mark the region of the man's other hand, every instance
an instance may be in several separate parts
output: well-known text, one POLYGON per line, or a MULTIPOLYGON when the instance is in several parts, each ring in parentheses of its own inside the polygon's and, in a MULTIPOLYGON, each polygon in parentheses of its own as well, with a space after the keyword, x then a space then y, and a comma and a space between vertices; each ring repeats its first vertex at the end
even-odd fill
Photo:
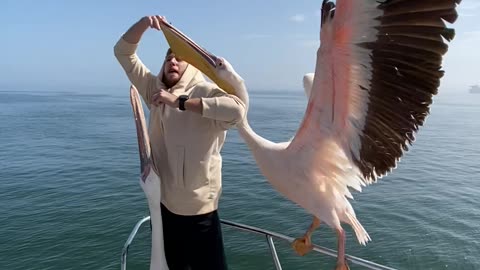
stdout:
POLYGON ((179 104, 178 97, 175 95, 174 95, 163 89, 162 89, 157 93, 155 93, 152 97, 152 104, 156 106, 158 106, 161 104, 165 104, 169 106, 174 108, 178 108, 178 102, 179 104))

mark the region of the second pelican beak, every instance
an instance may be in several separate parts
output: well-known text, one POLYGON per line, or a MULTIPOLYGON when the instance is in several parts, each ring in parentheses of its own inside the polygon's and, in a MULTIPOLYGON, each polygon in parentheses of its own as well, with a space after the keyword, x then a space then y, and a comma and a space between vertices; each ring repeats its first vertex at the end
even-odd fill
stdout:
POLYGON ((137 134, 138 143, 139 147, 140 163, 141 167, 141 176, 144 183, 152 168, 151 152, 150 143, 148 132, 147 128, 143 109, 139 95, 137 89, 132 85, 130 89, 130 98, 134 116, 137 134))

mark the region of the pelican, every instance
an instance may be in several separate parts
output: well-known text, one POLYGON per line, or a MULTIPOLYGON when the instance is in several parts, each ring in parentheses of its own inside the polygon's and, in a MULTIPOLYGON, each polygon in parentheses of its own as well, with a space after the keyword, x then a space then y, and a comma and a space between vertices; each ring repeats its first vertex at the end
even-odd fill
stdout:
MULTIPOLYGON (((338 248, 336 270, 349 269, 345 257, 345 232, 340 223, 351 225, 359 243, 364 246, 371 238, 357 218, 349 200, 353 198, 351 191, 358 191, 392 171, 414 140, 414 136, 427 117, 433 97, 437 92, 443 72, 440 68, 449 43, 454 37, 454 30, 446 27, 446 22, 453 24, 457 18, 456 8, 461 0, 386 0, 382 1, 372 0, 353 1, 349 0, 337 0, 336 5, 331 1, 324 0, 322 4, 320 39, 321 44, 317 52, 316 64, 311 90, 308 88, 311 75, 305 77, 305 86, 308 102, 304 116, 293 139, 288 142, 274 143, 256 134, 249 125, 247 115, 238 126, 239 132, 251 151, 261 172, 275 189, 287 198, 300 206, 313 216, 313 221, 303 237, 297 239, 291 244, 298 254, 306 254, 311 248, 311 233, 324 222, 336 232, 338 248)), ((162 30, 173 51, 182 58, 199 69, 222 89, 241 98, 248 107, 249 97, 244 81, 228 61, 207 51, 164 20, 162 30)))
POLYGON ((136 88, 132 85, 130 88, 130 99, 133 111, 137 134, 139 148, 141 172, 140 185, 147 197, 151 220, 152 231, 150 270, 168 270, 168 268, 165 256, 164 246, 163 227, 160 204, 161 202, 161 183, 157 172, 156 172, 151 159, 151 155, 150 142, 145 121, 143 108, 136 88))

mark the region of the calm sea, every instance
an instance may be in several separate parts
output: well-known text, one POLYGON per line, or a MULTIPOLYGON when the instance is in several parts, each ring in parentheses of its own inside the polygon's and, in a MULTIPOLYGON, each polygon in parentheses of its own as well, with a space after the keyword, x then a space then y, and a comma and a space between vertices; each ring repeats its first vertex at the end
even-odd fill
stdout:
MULTIPOLYGON (((67 92, 11 92, 4 88, 0 96, 0 270, 28 269, 119 269, 121 249, 135 223, 149 213, 147 203, 138 182, 139 166, 135 129, 126 87, 113 94, 87 94, 67 92)), ((415 145, 392 174, 355 195, 353 205, 359 219, 374 240, 365 247, 357 244, 349 227, 346 253, 400 269, 480 269, 480 95, 444 93, 436 97, 431 115, 417 137, 415 145)), ((236 130, 231 130, 223 150, 224 164, 224 191, 221 201, 220 213, 222 218, 275 231, 295 237, 302 235, 312 219, 303 210, 278 195, 260 174, 236 130)), ((288 140, 294 133, 303 114, 306 102, 303 90, 287 92, 252 92, 250 119, 253 128, 261 135, 277 142, 288 140)), ((230 269, 274 269, 265 238, 223 228, 230 269)), ((298 258, 286 243, 277 242, 283 269, 333 269, 336 259, 314 254, 298 258)), ((140 231, 131 248, 128 259, 128 269, 148 269, 150 246, 149 230, 147 226, 140 231)), ((335 232, 323 225, 314 235, 314 243, 336 249, 335 232)), ((351 269, 363 269, 352 265, 351 269)))

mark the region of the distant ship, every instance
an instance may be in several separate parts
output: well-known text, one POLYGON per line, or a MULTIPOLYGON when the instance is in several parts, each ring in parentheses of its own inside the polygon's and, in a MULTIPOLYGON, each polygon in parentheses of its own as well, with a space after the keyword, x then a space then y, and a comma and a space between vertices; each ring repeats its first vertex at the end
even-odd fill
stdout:
POLYGON ((473 94, 480 94, 480 86, 478 85, 474 85, 470 87, 469 92, 473 94))

